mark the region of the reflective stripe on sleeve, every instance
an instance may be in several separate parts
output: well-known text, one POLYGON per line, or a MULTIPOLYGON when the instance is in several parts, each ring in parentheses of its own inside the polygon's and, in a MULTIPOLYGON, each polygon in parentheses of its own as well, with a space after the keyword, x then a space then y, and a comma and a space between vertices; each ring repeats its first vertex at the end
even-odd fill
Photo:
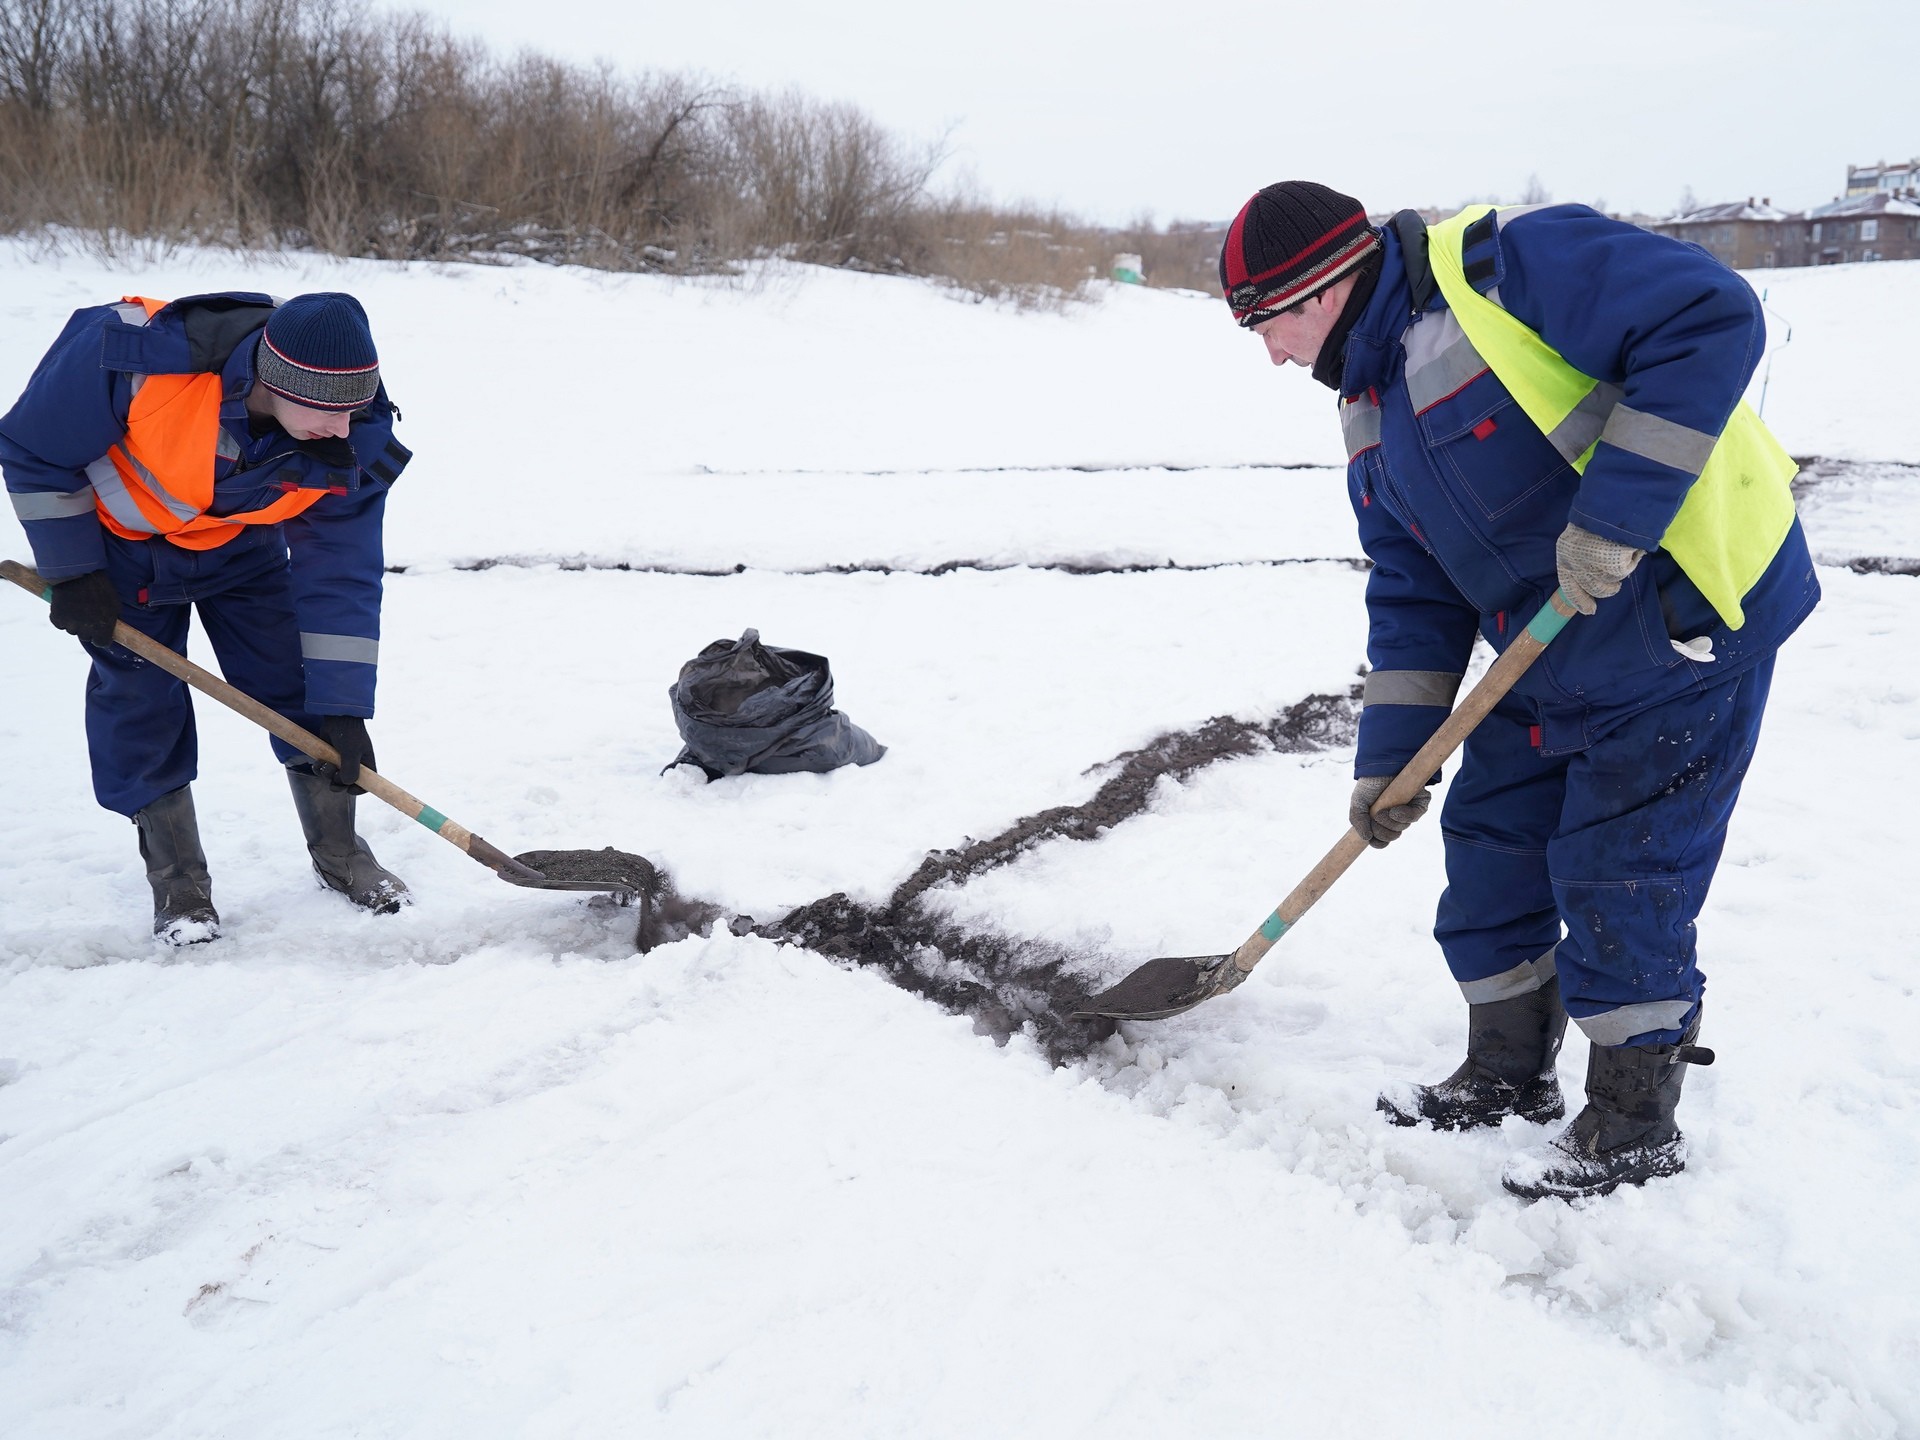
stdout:
POLYGON ((1459 983, 1464 997, 1470 1005, 1495 1003, 1531 993, 1556 980, 1556 946, 1541 955, 1501 973, 1475 981, 1459 983))
POLYGON ((90 484, 72 492, 52 492, 11 493, 10 497, 16 516, 23 523, 69 517, 94 513, 96 506, 94 489, 90 484))
POLYGON ((1368 674, 1364 683, 1363 707, 1382 705, 1450 707, 1464 676, 1460 673, 1412 670, 1376 670, 1368 674))
POLYGON ((374 639, 346 635, 300 632, 302 659, 369 664, 377 664, 379 642, 374 639))
POLYGON ((1570 413, 1547 437, 1557 452, 1569 463, 1574 462, 1598 441, 1604 430, 1609 416, 1619 403, 1624 393, 1620 387, 1602 382, 1596 384, 1570 413))
POLYGON ((1600 436, 1601 440, 1617 448, 1695 476, 1702 472, 1717 442, 1715 436, 1621 404, 1613 409, 1600 436))
POLYGON ((1624 1044, 1634 1036, 1658 1031, 1678 1029, 1695 1006, 1689 1000, 1668 1000, 1624 1006, 1592 1016, 1574 1018, 1590 1042, 1597 1045, 1616 1046, 1624 1044))

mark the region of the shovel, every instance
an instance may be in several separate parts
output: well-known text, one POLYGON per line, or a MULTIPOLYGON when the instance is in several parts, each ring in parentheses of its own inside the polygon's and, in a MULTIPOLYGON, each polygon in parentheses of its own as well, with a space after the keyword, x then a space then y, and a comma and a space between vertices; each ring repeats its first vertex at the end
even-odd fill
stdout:
MULTIPOLYGON (((1178 1015, 1239 986, 1274 944, 1291 929, 1368 847, 1368 842, 1351 827, 1251 936, 1230 954, 1156 958, 1145 963, 1111 987, 1085 1000, 1068 1018, 1154 1020, 1178 1015)), ((1556 592, 1371 807, 1375 815, 1411 801, 1577 612, 1561 590, 1556 592)))
MULTIPOLYGON (((363 764, 357 785, 454 845, 507 882, 529 888, 609 892, 642 902, 642 930, 646 928, 645 908, 658 888, 657 871, 645 858, 609 848, 600 850, 535 851, 512 857, 363 764)), ((330 744, 120 620, 113 631, 115 642, 244 716, 316 760, 337 766, 341 757, 330 744)), ((12 560, 0 561, 0 577, 43 599, 51 600, 51 587, 37 572, 12 560)))

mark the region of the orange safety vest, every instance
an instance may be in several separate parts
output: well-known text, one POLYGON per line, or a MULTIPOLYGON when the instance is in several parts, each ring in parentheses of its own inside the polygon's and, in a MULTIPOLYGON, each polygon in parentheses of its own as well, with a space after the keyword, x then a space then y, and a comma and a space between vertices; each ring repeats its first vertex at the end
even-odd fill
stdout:
MULTIPOLYGON (((123 439, 86 469, 94 488, 98 518, 109 530, 127 540, 143 541, 158 535, 187 550, 211 550, 235 538, 246 525, 278 523, 299 514, 329 494, 328 489, 284 486, 288 493, 265 507, 218 517, 206 513, 213 499, 216 458, 237 453, 219 420, 224 385, 219 372, 134 376, 135 390, 123 439)), ((127 323, 145 325, 168 303, 147 297, 122 297, 121 316, 127 323)))

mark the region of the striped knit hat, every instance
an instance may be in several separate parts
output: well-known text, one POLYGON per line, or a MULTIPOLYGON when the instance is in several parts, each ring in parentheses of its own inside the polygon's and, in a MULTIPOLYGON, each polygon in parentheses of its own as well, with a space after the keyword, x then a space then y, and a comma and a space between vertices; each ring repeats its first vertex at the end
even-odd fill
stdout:
POLYGON ((270 316, 255 354, 256 377, 268 390, 296 404, 316 410, 351 411, 371 403, 380 385, 378 361, 364 309, 354 297, 343 293, 323 292, 297 296, 279 305, 270 316))
POLYGON ((1359 201, 1315 182, 1287 181, 1264 187, 1244 205, 1230 226, 1220 256, 1220 284, 1238 324, 1250 328, 1320 291, 1360 265, 1380 244, 1359 201))

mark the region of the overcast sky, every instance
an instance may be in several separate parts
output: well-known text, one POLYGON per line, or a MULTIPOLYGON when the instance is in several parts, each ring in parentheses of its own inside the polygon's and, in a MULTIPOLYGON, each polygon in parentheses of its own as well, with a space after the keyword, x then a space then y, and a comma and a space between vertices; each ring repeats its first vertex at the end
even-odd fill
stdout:
POLYGON ((1702 203, 1755 196, 1795 209, 1828 201, 1842 190, 1847 165, 1920 155, 1920 6, 1908 0, 1615 0, 1585 4, 1499 0, 1299 4, 1291 1, 969 0, 948 6, 921 0, 438 0, 404 1, 502 49, 534 48, 577 60, 607 59, 622 69, 687 69, 751 87, 800 87, 819 97, 853 101, 908 138, 929 139, 952 127, 945 178, 969 176, 994 197, 1055 203, 1094 220, 1225 218, 1258 186, 1285 178, 1314 178, 1359 196, 1371 210, 1518 196, 1535 173, 1551 196, 1664 215, 1689 186, 1702 203))

